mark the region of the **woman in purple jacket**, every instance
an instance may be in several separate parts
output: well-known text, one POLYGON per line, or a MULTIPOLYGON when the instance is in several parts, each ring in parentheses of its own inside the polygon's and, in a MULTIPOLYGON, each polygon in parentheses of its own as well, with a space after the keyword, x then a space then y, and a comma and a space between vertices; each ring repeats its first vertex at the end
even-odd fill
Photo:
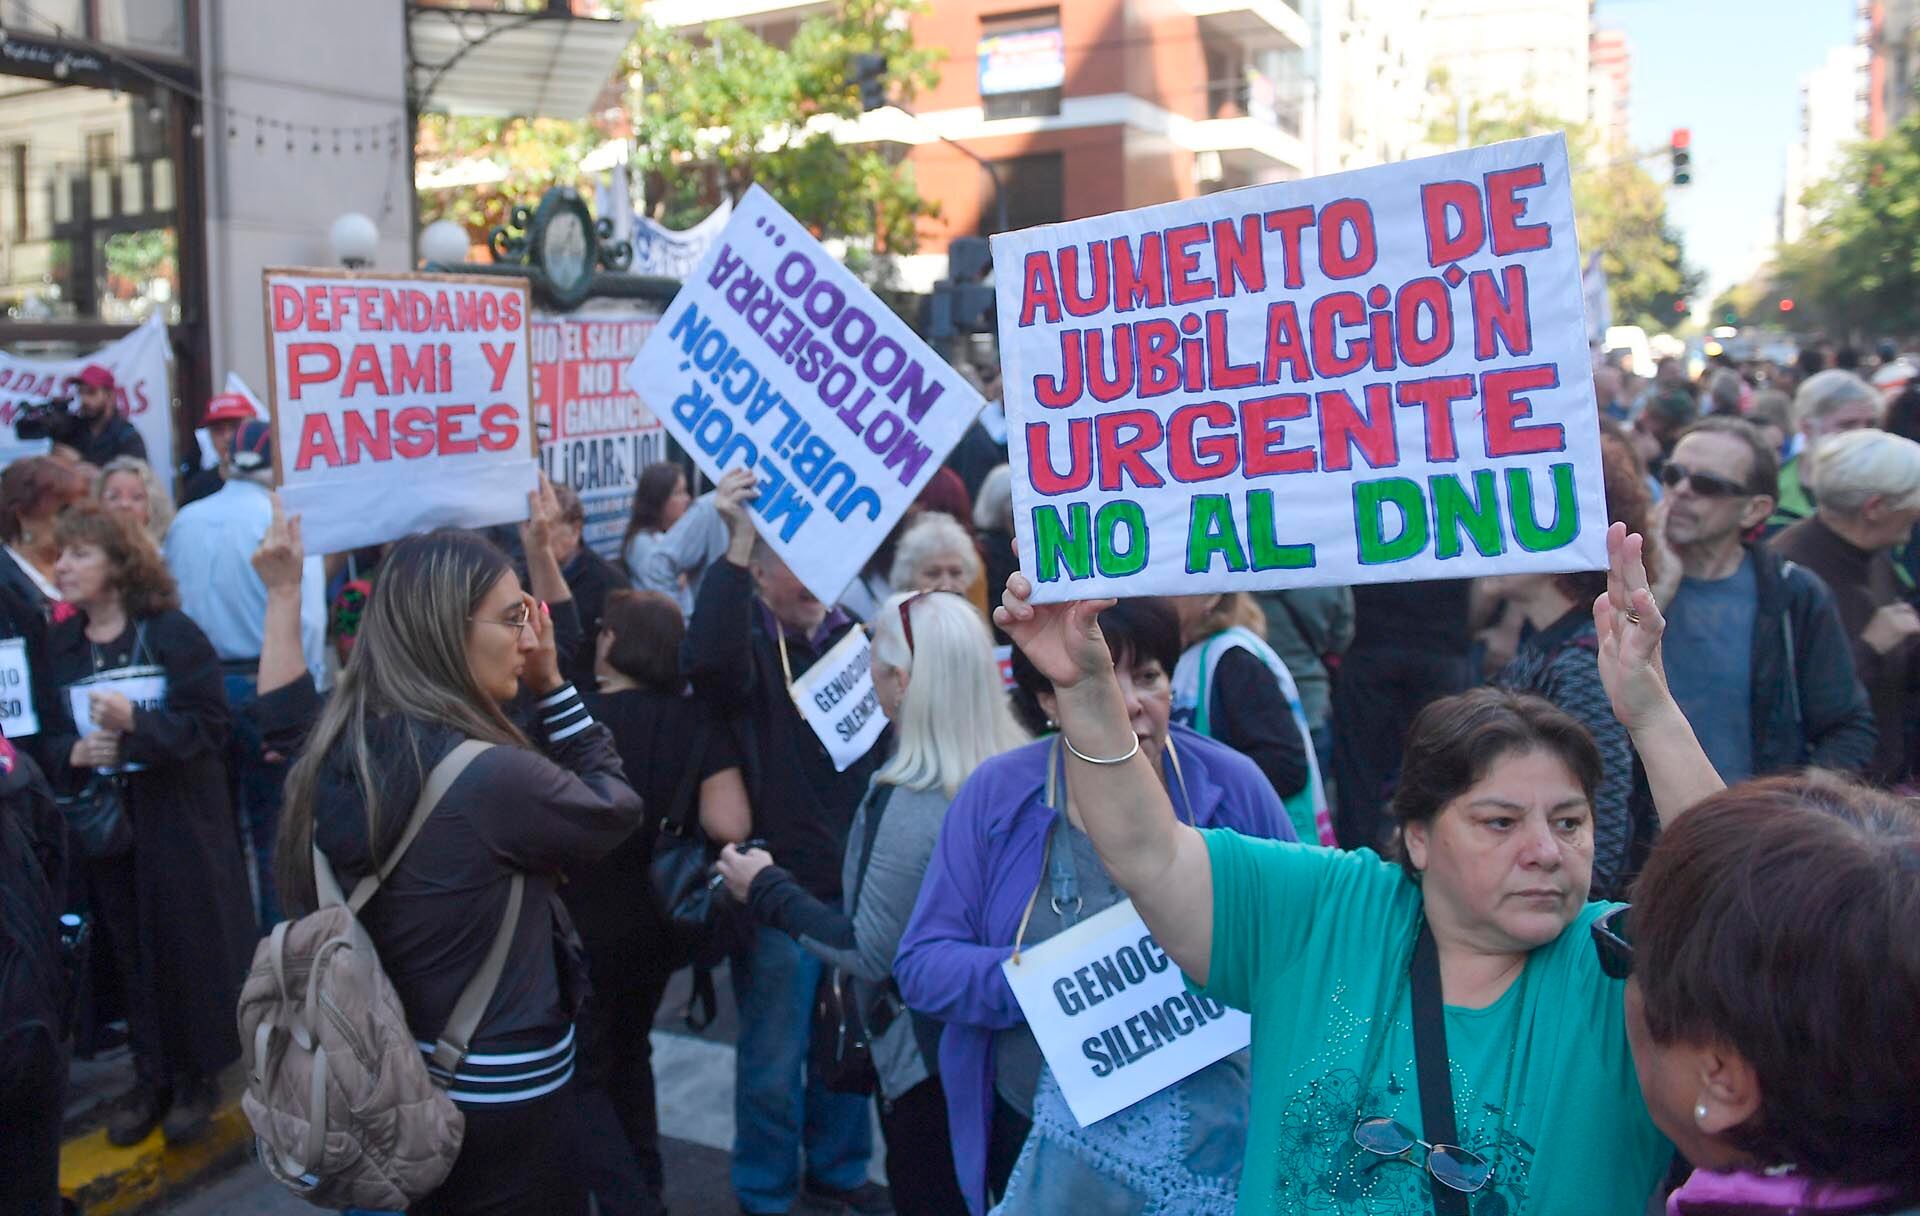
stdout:
MULTIPOLYGON (((970 1209, 978 1216, 998 1199, 1007 1213, 1065 1210, 1053 1188, 1073 1178, 1075 1211, 1105 1210, 1088 1187, 1096 1175, 1115 1199, 1180 1196, 1172 1210, 1225 1213, 1234 1205, 1248 1099, 1244 1053, 1238 1053, 1084 1130, 1067 1111, 1000 967, 1016 946, 1029 947, 1124 899, 1082 831, 1078 807, 1048 804, 1048 767, 1063 764, 1058 737, 1050 736, 981 764, 950 807, 895 963, 896 980, 907 1005, 946 1024, 939 1049, 957 1172, 970 1209)), ((1256 765, 1238 753, 1170 722, 1172 670, 1181 651, 1178 619, 1164 600, 1138 599, 1117 603, 1098 618, 1113 651, 1134 733, 1183 815, 1201 826, 1230 826, 1245 834, 1291 840, 1295 837, 1281 802, 1256 765)), ((1052 719, 1053 693, 1043 677, 1016 651, 1015 672, 1023 707, 1052 719)))

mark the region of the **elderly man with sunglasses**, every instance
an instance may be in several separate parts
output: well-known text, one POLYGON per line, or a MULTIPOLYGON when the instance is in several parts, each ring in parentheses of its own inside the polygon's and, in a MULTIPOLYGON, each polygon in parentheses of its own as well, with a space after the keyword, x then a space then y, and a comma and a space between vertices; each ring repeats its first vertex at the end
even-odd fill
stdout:
POLYGON ((1873 759, 1876 737, 1873 716, 1829 589, 1819 577, 1751 540, 1775 508, 1779 473, 1775 455, 1751 423, 1717 416, 1700 422, 1682 435, 1661 475, 1666 488, 1664 533, 1685 577, 1667 613, 1666 668, 1671 690, 1720 774, 1730 782, 1809 765, 1857 773, 1873 759))

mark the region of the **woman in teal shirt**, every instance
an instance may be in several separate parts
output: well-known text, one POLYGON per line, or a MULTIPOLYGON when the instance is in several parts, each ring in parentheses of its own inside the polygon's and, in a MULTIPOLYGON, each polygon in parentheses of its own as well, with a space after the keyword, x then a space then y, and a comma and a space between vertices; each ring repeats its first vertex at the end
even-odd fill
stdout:
MULTIPOLYGON (((1416 722, 1396 812, 1405 848, 1399 861, 1193 829, 1178 822, 1164 793, 1141 768, 1096 618, 1102 602, 1031 605, 1024 576, 1012 577, 996 620, 1056 687, 1057 721, 1072 749, 1068 785, 1104 862, 1165 948, 1198 986, 1253 1015, 1253 1100, 1240 1213, 1390 1213, 1431 1211, 1638 1216, 1672 1153, 1644 1107, 1626 1039, 1621 983, 1603 973, 1588 930, 1612 905, 1587 903, 1593 845, 1590 801, 1599 761, 1582 729, 1543 701, 1492 691, 1454 699, 1416 722), (1447 1145, 1427 1145, 1413 1041, 1410 973, 1416 944, 1429 933, 1436 962, 1456 1133, 1447 1145)), ((1609 593, 1596 604, 1602 676, 1642 758, 1663 821, 1722 786, 1666 689, 1658 642, 1663 625, 1640 562, 1641 538, 1611 528, 1609 593)))

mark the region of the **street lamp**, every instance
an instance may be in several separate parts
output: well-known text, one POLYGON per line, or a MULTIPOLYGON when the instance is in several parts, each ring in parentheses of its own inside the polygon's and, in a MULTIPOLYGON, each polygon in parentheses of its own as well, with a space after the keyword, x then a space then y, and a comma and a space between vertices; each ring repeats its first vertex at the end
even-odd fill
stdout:
POLYGON ((379 232, 373 220, 361 213, 349 212, 341 215, 332 224, 327 237, 334 258, 343 265, 351 269, 364 267, 370 264, 378 248, 379 232))
POLYGON ((430 224, 419 235, 419 248, 425 263, 454 268, 466 262, 470 246, 467 230, 457 222, 442 218, 430 224))

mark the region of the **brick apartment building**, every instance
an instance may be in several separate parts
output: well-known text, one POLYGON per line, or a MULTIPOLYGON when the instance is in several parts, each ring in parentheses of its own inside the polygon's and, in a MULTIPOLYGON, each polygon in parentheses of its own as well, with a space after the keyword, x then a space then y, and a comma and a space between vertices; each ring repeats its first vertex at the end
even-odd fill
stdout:
MULTIPOLYGON (((1004 183, 1007 225, 1017 228, 1194 196, 1208 191, 1305 176, 1310 170, 1311 90, 1305 85, 1312 34, 1300 11, 1285 0, 1071 0, 1044 6, 1021 0, 940 0, 914 20, 916 42, 947 51, 938 86, 913 100, 913 116, 892 108, 868 114, 852 137, 902 144, 924 193, 940 202, 941 214, 921 226, 921 253, 902 268, 905 285, 922 289, 943 273, 950 238, 996 231, 998 211, 992 179, 968 153, 993 163, 1004 183)), ((742 0, 651 0, 647 12, 674 25, 695 26, 720 18, 735 18, 775 43, 789 38, 801 19, 828 6, 742 0)))

